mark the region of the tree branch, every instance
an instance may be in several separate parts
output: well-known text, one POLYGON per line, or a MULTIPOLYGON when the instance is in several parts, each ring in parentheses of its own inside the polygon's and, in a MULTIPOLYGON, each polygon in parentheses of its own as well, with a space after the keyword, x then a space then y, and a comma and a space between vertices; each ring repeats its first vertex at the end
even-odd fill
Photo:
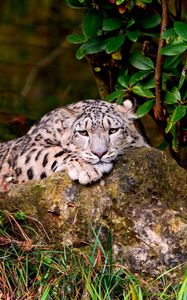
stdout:
POLYGON ((155 103, 154 114, 156 119, 161 120, 163 119, 163 110, 162 91, 162 73, 163 61, 163 57, 160 52, 161 48, 163 48, 165 44, 165 40, 162 37, 163 33, 166 29, 167 24, 168 20, 168 9, 167 0, 162 0, 162 18, 160 35, 160 39, 159 39, 157 55, 155 70, 155 103))

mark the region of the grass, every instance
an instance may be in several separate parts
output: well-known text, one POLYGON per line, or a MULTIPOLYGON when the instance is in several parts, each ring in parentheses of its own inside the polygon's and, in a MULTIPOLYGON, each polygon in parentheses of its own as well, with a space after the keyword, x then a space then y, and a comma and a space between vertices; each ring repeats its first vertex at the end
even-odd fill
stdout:
POLYGON ((108 248, 104 247, 100 239, 100 229, 96 232, 93 230, 95 237, 95 241, 93 245, 88 245, 81 248, 69 247, 62 246, 58 247, 50 244, 46 242, 42 244, 37 242, 42 230, 45 237, 46 241, 48 238, 41 224, 26 217, 23 213, 19 212, 15 215, 5 212, 1 214, 0 241, 0 300, 8 299, 17 300, 33 299, 48 300, 54 299, 59 300, 139 300, 187 300, 187 273, 181 282, 180 278, 174 282, 172 275, 176 272, 178 267, 166 271, 155 279, 133 274, 125 268, 122 262, 120 263, 113 262, 112 247, 112 235, 108 236, 108 248), (32 234, 32 238, 28 236, 32 234))

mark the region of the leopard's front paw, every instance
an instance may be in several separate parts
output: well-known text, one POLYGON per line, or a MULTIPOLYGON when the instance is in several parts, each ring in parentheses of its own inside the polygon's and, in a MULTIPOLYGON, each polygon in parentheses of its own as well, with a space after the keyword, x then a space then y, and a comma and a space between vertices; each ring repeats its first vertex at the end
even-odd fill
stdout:
POLYGON ((103 175, 100 169, 96 166, 91 165, 85 170, 81 170, 81 172, 79 174, 79 181, 80 183, 85 185, 90 183, 98 181, 103 175))
POLYGON ((66 170, 69 176, 72 180, 78 180, 80 183, 85 185, 99 180, 102 176, 103 175, 101 170, 97 166, 88 164, 87 163, 79 164, 76 163, 66 168, 66 170))

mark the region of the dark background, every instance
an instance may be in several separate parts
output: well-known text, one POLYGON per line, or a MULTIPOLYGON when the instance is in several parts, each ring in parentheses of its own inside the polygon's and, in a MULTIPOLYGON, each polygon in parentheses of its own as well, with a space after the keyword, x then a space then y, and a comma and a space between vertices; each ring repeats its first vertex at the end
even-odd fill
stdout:
POLYGON ((66 39, 67 35, 79 29, 83 10, 75 10, 67 6, 66 1, 61 0, 7 0, 5 1, 0 1, 0 141, 7 140, 23 134, 35 120, 39 118, 46 112, 58 106, 84 99, 98 97, 98 93, 92 73, 92 72, 85 60, 77 61, 75 57, 76 46, 70 44, 66 39))

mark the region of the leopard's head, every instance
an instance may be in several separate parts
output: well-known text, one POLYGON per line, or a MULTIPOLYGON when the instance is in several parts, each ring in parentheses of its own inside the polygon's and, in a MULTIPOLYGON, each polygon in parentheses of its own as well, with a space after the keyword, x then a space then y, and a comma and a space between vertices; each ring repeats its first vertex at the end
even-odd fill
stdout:
POLYGON ((123 105, 112 104, 99 100, 85 100, 87 101, 80 102, 74 105, 70 106, 71 114, 72 112, 71 120, 67 119, 66 123, 70 125, 66 125, 70 130, 70 136, 69 145, 72 147, 71 150, 79 154, 82 159, 92 164, 103 163, 109 163, 114 160, 128 148, 133 148, 145 146, 146 144, 142 136, 138 132, 133 122, 134 115, 133 112, 133 103, 129 100, 124 101, 123 105))

